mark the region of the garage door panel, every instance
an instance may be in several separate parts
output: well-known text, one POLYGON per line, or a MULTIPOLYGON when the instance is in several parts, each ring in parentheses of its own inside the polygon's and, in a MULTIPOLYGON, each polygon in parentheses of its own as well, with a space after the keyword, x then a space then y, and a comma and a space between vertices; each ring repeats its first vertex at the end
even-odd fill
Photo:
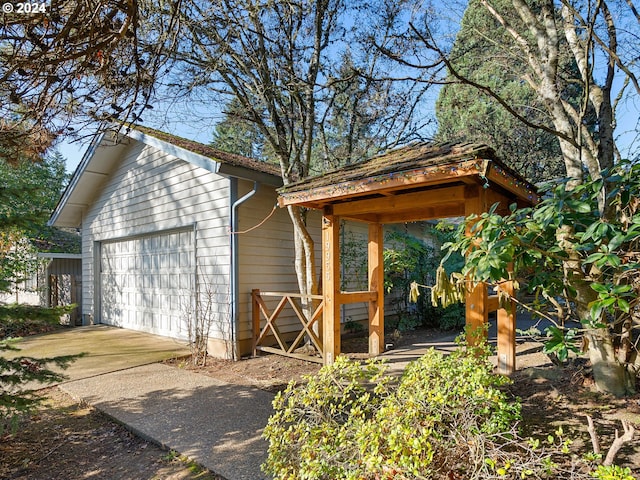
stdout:
POLYGON ((104 323, 180 338, 186 338, 185 312, 193 302, 195 267, 195 251, 194 232, 191 230, 178 232, 161 232, 148 236, 103 243, 101 251, 101 318, 104 323))

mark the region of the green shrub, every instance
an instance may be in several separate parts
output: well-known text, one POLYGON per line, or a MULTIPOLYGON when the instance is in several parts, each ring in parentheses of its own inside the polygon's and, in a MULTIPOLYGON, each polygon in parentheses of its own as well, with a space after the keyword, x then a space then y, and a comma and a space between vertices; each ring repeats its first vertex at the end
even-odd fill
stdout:
POLYGON ((354 437, 363 423, 370 420, 388 394, 387 386, 390 379, 382 376, 385 369, 379 362, 369 362, 363 366, 340 355, 333 365, 321 369, 317 375, 308 377, 306 385, 299 387, 292 382, 284 392, 279 393, 274 400, 274 413, 266 426, 264 435, 270 442, 267 461, 263 469, 283 479, 357 478, 358 466, 356 460, 358 456, 357 441, 354 437))
POLYGON ((509 401, 506 394, 498 388, 509 380, 491 373, 493 367, 475 350, 460 349, 447 357, 433 349, 408 368, 400 380, 386 374, 386 367, 381 363, 372 361, 362 365, 340 356, 332 366, 323 367, 317 376, 308 377, 308 384, 301 386, 292 384, 274 400, 274 414, 270 419, 264 433, 269 442, 268 458, 263 468, 277 479, 337 479, 418 478, 436 471, 457 469, 460 449, 457 443, 460 439, 450 432, 463 425, 471 435, 490 435, 509 430, 520 414, 519 403, 509 401))
POLYGON ((610 466, 606 466, 600 465, 593 473, 593 478, 604 480, 636 480, 634 476, 632 476, 630 468, 625 467, 625 468, 615 465, 610 466))
POLYGON ((11 358, 4 352, 14 352, 20 350, 14 346, 16 339, 10 339, 30 331, 41 332, 44 327, 59 323, 61 315, 68 312, 74 306, 66 307, 46 308, 18 305, 0 306, 0 435, 7 428, 14 430, 21 415, 28 413, 43 400, 34 390, 25 389, 26 385, 34 383, 47 384, 58 382, 66 377, 50 368, 54 366, 64 369, 74 360, 82 355, 73 355, 48 358, 37 358, 22 356, 11 358))
POLYGON ((299 385, 292 383, 274 399, 274 412, 263 434, 269 442, 268 457, 262 469, 278 480, 399 480, 422 479, 511 480, 534 479, 557 480, 635 480, 628 468, 597 465, 598 455, 573 456, 569 448, 572 443, 560 427, 543 439, 522 438, 517 429, 520 412, 519 402, 510 398, 501 387, 510 381, 505 377, 492 374, 493 366, 488 360, 488 348, 460 348, 448 356, 432 349, 408 367, 400 379, 387 374, 387 367, 377 360, 361 364, 340 356, 333 365, 322 368, 316 376, 307 377, 308 384, 299 385))

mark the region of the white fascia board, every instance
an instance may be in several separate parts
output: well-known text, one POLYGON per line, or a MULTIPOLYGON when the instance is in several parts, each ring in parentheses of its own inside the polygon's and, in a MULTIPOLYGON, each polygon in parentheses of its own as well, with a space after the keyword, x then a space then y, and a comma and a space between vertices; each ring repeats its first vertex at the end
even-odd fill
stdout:
POLYGON ((213 173, 220 173, 220 163, 202 155, 177 146, 152 136, 131 128, 126 134, 128 137, 154 147, 162 151, 172 155, 180 159, 213 173))

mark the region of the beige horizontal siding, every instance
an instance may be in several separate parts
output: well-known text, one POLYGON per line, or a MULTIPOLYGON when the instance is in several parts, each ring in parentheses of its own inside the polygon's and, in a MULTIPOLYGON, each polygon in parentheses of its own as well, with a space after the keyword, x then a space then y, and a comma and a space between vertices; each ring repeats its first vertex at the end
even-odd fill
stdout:
MULTIPOLYGON (((251 310, 251 289, 259 289, 263 291, 299 292, 294 267, 294 257, 293 229, 288 212, 284 209, 277 208, 270 218, 259 227, 247 233, 238 233, 239 247, 239 340, 250 339, 252 335, 251 310)), ((276 202, 277 194, 274 188, 261 186, 257 194, 239 207, 239 223, 238 230, 242 232, 258 225, 271 213, 276 202)), ((299 329, 299 325, 292 311, 286 310, 279 320, 278 326, 285 332, 299 329)), ((239 197, 250 188, 249 182, 239 182, 239 197)), ((278 300, 270 300, 266 302, 270 310, 274 308, 278 300)))

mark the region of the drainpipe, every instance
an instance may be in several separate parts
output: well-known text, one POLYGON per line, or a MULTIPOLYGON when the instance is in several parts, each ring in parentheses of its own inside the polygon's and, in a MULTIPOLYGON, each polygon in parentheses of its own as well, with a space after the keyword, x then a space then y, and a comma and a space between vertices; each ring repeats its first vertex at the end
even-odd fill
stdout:
POLYGON ((238 231, 238 219, 237 210, 239 206, 257 193, 259 186, 258 181, 254 182, 253 189, 240 198, 237 198, 238 194, 238 178, 232 177, 230 184, 230 199, 231 203, 230 222, 230 242, 231 254, 230 277, 230 296, 231 324, 232 360, 239 360, 238 338, 237 340, 239 328, 239 274, 238 249, 238 235, 233 233, 238 231))

